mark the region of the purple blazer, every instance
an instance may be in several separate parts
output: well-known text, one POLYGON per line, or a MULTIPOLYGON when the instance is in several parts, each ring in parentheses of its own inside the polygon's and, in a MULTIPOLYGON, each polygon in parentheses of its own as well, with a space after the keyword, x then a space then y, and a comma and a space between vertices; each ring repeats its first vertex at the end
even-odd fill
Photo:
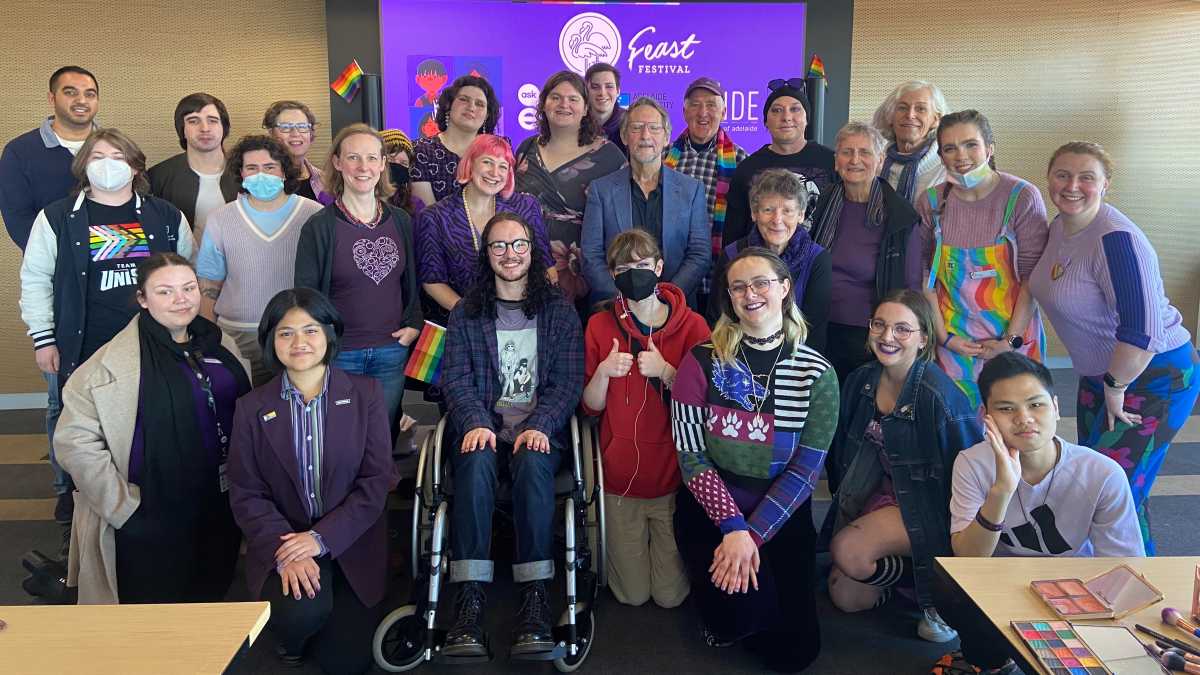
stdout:
POLYGON ((293 444, 291 404, 281 397, 281 375, 238 399, 234 420, 228 468, 232 512, 247 541, 246 576, 251 595, 261 598, 264 581, 275 568, 274 556, 284 533, 318 531, 359 599, 368 607, 378 604, 385 596, 387 557, 385 500, 398 481, 392 460, 388 416, 380 384, 370 377, 352 375, 331 366, 328 388, 324 451, 321 470, 322 500, 327 512, 314 523, 309 517, 301 493, 302 485, 293 444))

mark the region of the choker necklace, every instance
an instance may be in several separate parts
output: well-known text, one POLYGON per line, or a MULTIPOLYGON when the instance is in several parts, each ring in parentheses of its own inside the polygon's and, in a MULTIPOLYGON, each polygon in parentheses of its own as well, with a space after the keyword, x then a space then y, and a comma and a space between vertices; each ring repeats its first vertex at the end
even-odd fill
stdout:
POLYGON ((761 338, 745 335, 742 336, 742 341, 748 344, 756 346, 763 346, 768 345, 783 336, 784 332, 781 327, 778 331, 768 336, 761 338))

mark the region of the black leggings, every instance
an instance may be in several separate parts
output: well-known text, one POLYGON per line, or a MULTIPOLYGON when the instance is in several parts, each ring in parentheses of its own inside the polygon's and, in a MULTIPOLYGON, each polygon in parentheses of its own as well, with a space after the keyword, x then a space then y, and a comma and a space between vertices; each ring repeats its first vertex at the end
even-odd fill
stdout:
POLYGON ((365 672, 373 661, 371 645, 376 625, 380 619, 379 610, 383 603, 374 608, 368 608, 359 599, 347 581, 338 564, 325 556, 317 559, 320 570, 320 590, 312 600, 302 593, 300 601, 282 593, 282 580, 277 572, 270 572, 262 590, 262 599, 269 601, 271 606, 269 626, 286 652, 291 655, 302 655, 307 645, 324 672, 336 674, 365 672))

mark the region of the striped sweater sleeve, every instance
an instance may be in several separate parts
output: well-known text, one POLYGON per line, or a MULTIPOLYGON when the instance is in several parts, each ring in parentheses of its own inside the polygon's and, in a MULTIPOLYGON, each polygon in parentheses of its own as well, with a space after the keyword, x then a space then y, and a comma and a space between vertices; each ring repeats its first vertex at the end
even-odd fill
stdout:
POLYGON ((683 481, 710 518, 724 533, 747 529, 746 520, 727 488, 708 452, 705 436, 708 412, 706 398, 708 384, 706 375, 693 350, 680 364, 672 391, 672 432, 678 455, 683 481))
POLYGON ((828 368, 813 382, 809 395, 808 414, 796 448, 788 462, 750 516, 748 523, 751 536, 759 546, 770 540, 785 523, 798 506, 810 498, 817 483, 837 426, 839 403, 839 388, 835 370, 828 368))
POLYGON ((1160 334, 1164 322, 1158 300, 1161 292, 1154 283, 1161 279, 1157 269, 1157 261, 1152 248, 1147 252, 1138 245, 1145 242, 1140 241, 1127 231, 1118 230, 1106 234, 1101 238, 1105 264, 1103 271, 1107 273, 1111 293, 1109 299, 1116 309, 1118 324, 1115 336, 1117 340, 1144 350, 1151 350, 1152 343, 1160 334))

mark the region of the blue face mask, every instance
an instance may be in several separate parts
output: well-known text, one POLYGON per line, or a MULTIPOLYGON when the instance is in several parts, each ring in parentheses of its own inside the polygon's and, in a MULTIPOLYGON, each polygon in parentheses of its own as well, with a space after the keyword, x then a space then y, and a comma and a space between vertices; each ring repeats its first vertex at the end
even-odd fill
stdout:
POLYGON ((261 172, 244 178, 242 182, 242 187, 248 191, 254 198, 264 201, 269 201, 278 196, 283 189, 284 185, 284 180, 277 176, 270 174, 261 172))
POLYGON ((969 190, 974 188, 983 182, 993 171, 987 161, 985 161, 977 167, 966 173, 960 173, 947 170, 947 177, 948 181, 965 189, 969 190))

